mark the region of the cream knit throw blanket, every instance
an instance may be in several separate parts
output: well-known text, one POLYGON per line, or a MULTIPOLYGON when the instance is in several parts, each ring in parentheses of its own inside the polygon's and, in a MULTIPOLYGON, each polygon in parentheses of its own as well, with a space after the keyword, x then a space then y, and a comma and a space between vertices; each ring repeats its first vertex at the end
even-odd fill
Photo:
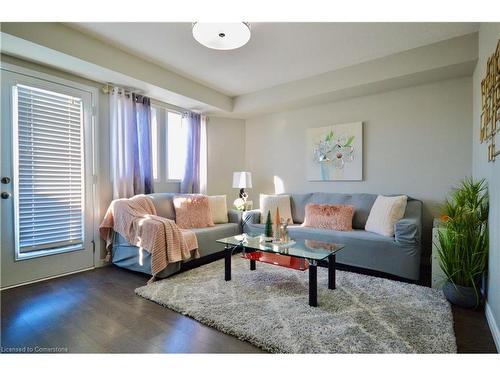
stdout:
POLYGON ((109 262, 113 231, 123 236, 128 242, 145 250, 151 254, 151 269, 153 278, 171 263, 199 257, 198 246, 196 235, 192 231, 178 228, 174 220, 156 216, 156 211, 151 198, 145 195, 137 195, 131 198, 125 198, 112 201, 99 228, 100 235, 106 242, 106 248, 109 252, 106 258, 109 262))

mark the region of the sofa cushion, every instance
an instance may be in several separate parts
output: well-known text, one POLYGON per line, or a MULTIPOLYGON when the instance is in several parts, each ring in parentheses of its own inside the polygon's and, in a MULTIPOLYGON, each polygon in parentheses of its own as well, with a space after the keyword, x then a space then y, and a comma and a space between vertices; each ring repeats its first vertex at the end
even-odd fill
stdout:
POLYGON ((185 229, 198 228, 213 227, 214 225, 211 214, 208 197, 204 195, 196 195, 174 196, 174 205, 176 216, 176 224, 181 228, 185 229))
MULTIPOLYGON (((289 234, 292 239, 300 239, 304 240, 309 239, 326 242, 331 242, 345 245, 345 248, 337 253, 337 262, 344 264, 384 272, 414 280, 419 280, 420 260, 420 247, 415 244, 397 242, 394 237, 389 237, 363 230, 341 231, 304 227, 297 225, 293 225, 289 227, 289 234)), ((263 234, 265 225, 259 224, 247 223, 245 226, 245 232, 253 236, 263 234)))
POLYGON ((214 224, 227 223, 228 221, 228 213, 226 201, 226 195, 217 195, 213 196, 208 196, 210 208, 211 213, 214 224))
POLYGON ((275 218, 274 217, 276 213, 276 209, 279 208, 280 217, 284 219, 285 221, 289 219, 293 222, 291 213, 290 196, 288 195, 272 195, 260 194, 260 199, 261 223, 265 223, 267 218, 268 211, 272 212, 271 213, 271 218, 275 218))
POLYGON ((207 228, 198 228, 192 229, 196 236, 198 241, 199 250, 200 256, 204 256, 210 254, 220 251, 224 249, 224 245, 216 242, 216 240, 240 234, 241 232, 241 226, 236 223, 226 223, 224 224, 216 224, 215 226, 207 228))
POLYGON ((175 211, 173 203, 173 199, 175 195, 174 193, 154 193, 148 195, 152 200, 156 210, 157 215, 163 217, 173 220, 175 220, 175 211))
POLYGON ((290 197, 291 209, 292 219, 294 223, 298 223, 300 224, 304 222, 305 218, 305 207, 309 202, 313 194, 311 193, 304 194, 291 194, 290 197))
POLYGON ((312 202, 306 205, 305 211, 306 213, 304 222, 302 225, 305 227, 310 227, 328 229, 343 231, 352 231, 352 222, 354 211, 354 207, 350 205, 313 204, 312 202))
MULTIPOLYGON (((300 226, 298 227, 293 227, 289 229, 290 235, 292 239, 315 239, 328 242, 343 243, 349 239, 353 239, 367 241, 373 241, 386 243, 390 243, 394 242, 394 238, 384 236, 363 230, 341 231, 336 231, 328 229, 305 227, 300 226)), ((371 242, 367 242, 368 245, 371 242)))
POLYGON ((365 228, 368 231, 380 234, 386 236, 394 236, 395 225, 398 220, 402 219, 405 213, 407 202, 407 195, 388 197, 379 195, 376 200, 370 212, 365 228))

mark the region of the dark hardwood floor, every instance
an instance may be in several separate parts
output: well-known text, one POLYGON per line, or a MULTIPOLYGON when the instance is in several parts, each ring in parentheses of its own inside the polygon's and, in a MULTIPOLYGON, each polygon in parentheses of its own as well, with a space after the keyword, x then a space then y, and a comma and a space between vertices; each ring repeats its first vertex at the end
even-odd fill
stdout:
MULTIPOLYGON (((114 352, 131 353, 154 352, 182 353, 186 352, 207 353, 261 353, 258 348, 188 318, 135 295, 134 289, 145 284, 149 277, 112 266, 2 291, 1 296, 1 346, 4 353, 16 348, 36 352, 114 352)), ((458 351, 462 353, 495 353, 495 347, 482 310, 475 311, 453 308, 458 351)))

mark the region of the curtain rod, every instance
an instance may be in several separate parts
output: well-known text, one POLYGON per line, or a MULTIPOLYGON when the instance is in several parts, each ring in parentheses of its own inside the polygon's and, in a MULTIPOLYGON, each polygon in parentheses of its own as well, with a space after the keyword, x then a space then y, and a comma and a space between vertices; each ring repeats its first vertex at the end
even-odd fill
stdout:
MULTIPOLYGON (((181 113, 186 113, 191 112, 198 113, 203 116, 203 112, 195 111, 184 108, 168 103, 152 98, 150 98, 152 104, 181 113)), ((131 93, 144 94, 144 91, 130 87, 126 88, 119 86, 121 85, 116 85, 112 83, 106 83, 102 88, 102 92, 108 95, 113 87, 121 88, 125 93, 131 93)), ((208 121, 208 117, 206 116, 206 117, 208 121)))
POLYGON ((190 110, 180 107, 152 98, 151 99, 151 104, 168 109, 181 113, 188 112, 190 112, 190 110))
POLYGON ((142 94, 145 92, 142 90, 131 87, 122 87, 122 86, 111 83, 106 83, 104 87, 103 86, 102 91, 104 94, 108 94, 112 91, 110 90, 115 87, 121 89, 126 93, 131 93, 142 94))

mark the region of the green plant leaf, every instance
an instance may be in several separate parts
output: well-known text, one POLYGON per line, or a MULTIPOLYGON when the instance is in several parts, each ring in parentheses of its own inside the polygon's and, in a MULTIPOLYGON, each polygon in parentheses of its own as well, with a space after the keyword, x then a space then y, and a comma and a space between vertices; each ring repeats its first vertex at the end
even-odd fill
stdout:
POLYGON ((347 142, 344 146, 344 147, 349 146, 350 146, 355 138, 355 136, 351 136, 351 138, 350 136, 347 142))
POLYGON ((334 135, 333 131, 332 130, 326 135, 325 140, 326 142, 330 142, 333 139, 334 135))
POLYGON ((488 252, 488 195, 485 180, 474 181, 471 177, 461 182, 459 187, 453 190, 442 206, 442 213, 448 217, 443 228, 438 231, 438 255, 440 265, 448 280, 454 284, 474 288, 479 302, 479 281, 481 277, 487 270, 488 252))

